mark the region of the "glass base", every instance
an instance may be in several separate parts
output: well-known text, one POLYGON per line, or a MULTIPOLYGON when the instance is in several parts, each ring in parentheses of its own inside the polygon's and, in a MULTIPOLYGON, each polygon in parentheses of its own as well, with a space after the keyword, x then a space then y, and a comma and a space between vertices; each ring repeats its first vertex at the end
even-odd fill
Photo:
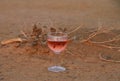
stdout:
POLYGON ((49 67, 48 70, 48 71, 57 72, 62 72, 66 70, 66 68, 59 66, 51 66, 53 67, 49 67))

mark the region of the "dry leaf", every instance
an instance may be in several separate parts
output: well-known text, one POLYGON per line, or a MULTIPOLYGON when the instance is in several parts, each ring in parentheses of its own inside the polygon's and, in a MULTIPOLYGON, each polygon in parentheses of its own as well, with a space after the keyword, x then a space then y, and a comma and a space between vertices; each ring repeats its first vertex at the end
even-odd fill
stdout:
POLYGON ((37 28, 36 23, 33 27, 32 34, 32 36, 39 37, 40 34, 41 36, 42 30, 41 28, 37 28))
POLYGON ((51 33, 52 32, 56 32, 56 29, 54 28, 50 28, 51 33))

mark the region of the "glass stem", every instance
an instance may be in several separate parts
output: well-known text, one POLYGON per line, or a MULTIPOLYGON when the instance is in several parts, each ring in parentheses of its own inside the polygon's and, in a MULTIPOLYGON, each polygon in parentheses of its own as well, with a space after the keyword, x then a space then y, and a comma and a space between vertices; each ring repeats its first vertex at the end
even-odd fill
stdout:
POLYGON ((56 52, 58 53, 55 53, 54 62, 55 62, 55 66, 59 66, 58 62, 59 64, 60 62, 60 53, 56 52))

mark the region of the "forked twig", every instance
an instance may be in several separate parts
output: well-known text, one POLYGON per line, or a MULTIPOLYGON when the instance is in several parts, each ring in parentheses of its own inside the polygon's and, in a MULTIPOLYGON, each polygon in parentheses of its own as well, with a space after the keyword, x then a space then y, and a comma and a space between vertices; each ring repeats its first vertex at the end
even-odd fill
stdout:
POLYGON ((108 43, 116 41, 119 41, 120 39, 120 38, 116 38, 120 36, 120 35, 117 36, 113 38, 113 39, 101 42, 92 41, 92 43, 97 43, 101 44, 108 43))
POLYGON ((91 41, 91 39, 95 37, 97 35, 102 33, 106 33, 110 31, 111 30, 113 29, 105 29, 101 27, 100 26, 96 32, 94 32, 88 36, 88 38, 81 41, 79 42, 83 43, 87 42, 92 44, 96 44, 103 47, 111 49, 120 49, 120 47, 116 46, 116 47, 105 45, 103 44, 108 43, 115 41, 119 41, 120 39, 119 37, 120 35, 117 36, 110 40, 101 42, 91 41))
MULTIPOLYGON (((120 46, 114 46, 116 47, 112 46, 105 45, 105 43, 113 42, 111 41, 100 42, 88 41, 89 43, 97 45, 96 44, 99 46, 100 46, 111 49, 120 49, 120 46)), ((82 43, 86 42, 87 41, 82 41, 82 43)), ((114 41, 116 41, 115 39, 114 41)))
POLYGON ((97 29, 98 30, 89 35, 87 39, 82 40, 81 42, 88 42, 89 41, 97 35, 102 33, 106 33, 110 31, 111 30, 113 29, 109 29, 109 30, 102 27, 100 27, 97 29))

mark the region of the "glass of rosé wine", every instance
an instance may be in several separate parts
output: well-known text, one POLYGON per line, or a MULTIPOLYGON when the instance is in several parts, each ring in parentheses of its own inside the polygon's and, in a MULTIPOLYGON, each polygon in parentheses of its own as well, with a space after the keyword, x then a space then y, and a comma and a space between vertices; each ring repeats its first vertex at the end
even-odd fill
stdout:
MULTIPOLYGON (((47 42, 48 46, 56 55, 57 56, 64 50, 65 50, 65 49, 67 45, 68 39, 68 35, 66 33, 60 32, 50 32, 52 33, 48 33, 47 38, 47 42)), ((67 69, 59 65, 57 65, 57 63, 53 66, 49 67, 48 66, 48 71, 57 72, 61 72, 66 70, 67 69)), ((57 57, 56 57, 54 61, 57 62, 58 59, 57 57)))

